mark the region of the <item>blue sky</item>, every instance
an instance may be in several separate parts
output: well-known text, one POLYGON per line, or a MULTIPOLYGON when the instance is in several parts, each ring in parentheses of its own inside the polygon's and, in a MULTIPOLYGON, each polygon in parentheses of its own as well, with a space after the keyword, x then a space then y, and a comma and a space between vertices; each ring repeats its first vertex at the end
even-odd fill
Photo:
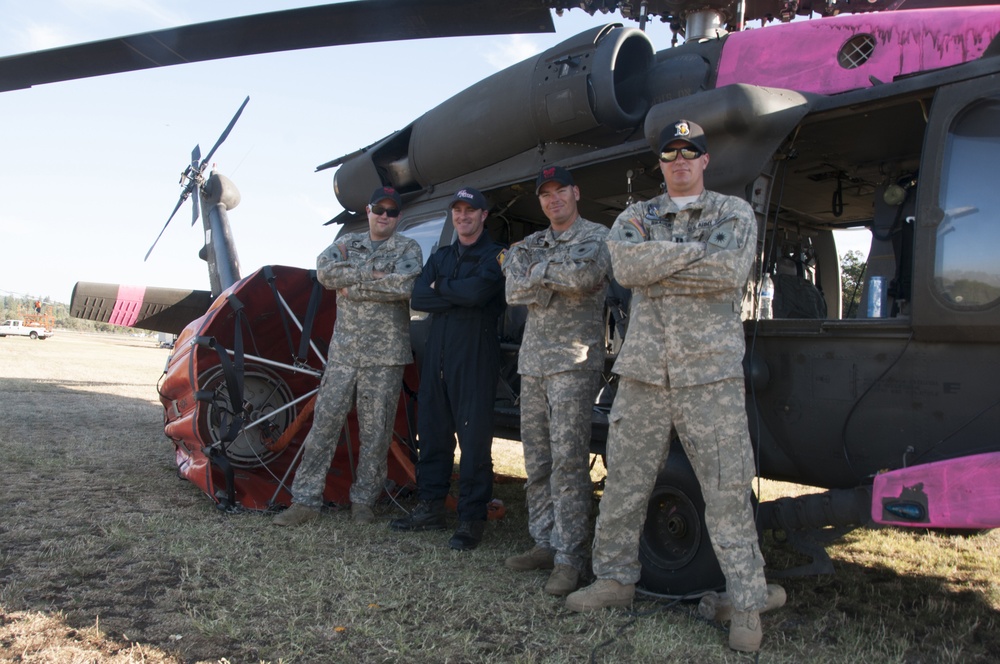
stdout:
MULTIPOLYGON (((315 166, 378 140, 478 80, 592 26, 616 20, 575 10, 555 19, 557 34, 458 38, 337 47, 238 58, 44 85, 0 94, 0 241, 3 250, 0 292, 44 296, 67 303, 76 280, 192 288, 207 288, 205 264, 196 257, 202 242, 201 227, 191 228, 189 207, 180 210, 147 262, 142 260, 180 195, 177 180, 197 142, 206 154, 247 94, 251 104, 212 161, 239 187, 243 202, 230 214, 244 275, 268 263, 313 267, 316 255, 332 241, 336 227, 321 225, 341 210, 332 192, 332 171, 314 173, 315 166)), ((234 16, 322 3, 257 0, 174 1, 144 0, 0 0, 0 56, 234 16)), ((655 22, 648 32, 657 49, 669 47, 670 30, 655 22)))

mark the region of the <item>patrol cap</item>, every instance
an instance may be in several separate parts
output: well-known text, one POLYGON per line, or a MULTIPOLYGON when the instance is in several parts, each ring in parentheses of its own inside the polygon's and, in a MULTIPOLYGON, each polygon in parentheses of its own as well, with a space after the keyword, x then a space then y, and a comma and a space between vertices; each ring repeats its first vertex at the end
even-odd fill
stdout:
POLYGON ((535 191, 537 196, 543 184, 554 181, 565 186, 575 186, 575 183, 569 171, 560 166, 551 166, 541 170, 536 179, 536 186, 535 191))
POLYGON ((394 201, 397 207, 402 207, 402 202, 400 194, 393 187, 383 186, 375 189, 370 198, 369 205, 374 205, 382 200, 389 199, 394 201))
POLYGON ((659 140, 659 151, 663 152, 667 144, 676 140, 684 140, 699 150, 704 153, 708 152, 707 140, 704 131, 700 125, 688 120, 681 119, 665 126, 660 135, 659 140))
POLYGON ((475 209, 488 210, 489 206, 483 194, 476 189, 467 187, 459 190, 455 193, 448 206, 450 210, 457 202, 465 202, 475 209))

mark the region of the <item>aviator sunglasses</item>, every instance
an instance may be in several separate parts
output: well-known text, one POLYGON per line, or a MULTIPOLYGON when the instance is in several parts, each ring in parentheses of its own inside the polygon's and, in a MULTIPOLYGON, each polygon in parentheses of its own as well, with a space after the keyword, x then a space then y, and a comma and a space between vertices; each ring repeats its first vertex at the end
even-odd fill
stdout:
POLYGON ((397 218, 400 214, 400 209, 387 207, 380 205, 372 205, 370 208, 372 214, 379 216, 385 214, 391 218, 397 218))
POLYGON ((701 157, 704 153, 698 149, 692 148, 675 148, 662 151, 659 158, 661 162, 669 163, 675 161, 679 155, 686 160, 693 160, 701 157))

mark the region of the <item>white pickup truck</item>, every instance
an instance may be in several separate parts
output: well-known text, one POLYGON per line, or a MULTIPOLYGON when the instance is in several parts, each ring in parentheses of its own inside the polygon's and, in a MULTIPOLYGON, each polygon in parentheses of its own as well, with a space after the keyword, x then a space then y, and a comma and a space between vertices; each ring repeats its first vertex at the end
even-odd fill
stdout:
POLYGON ((44 339, 52 335, 53 331, 39 324, 35 323, 26 322, 22 320, 6 320, 0 327, 0 337, 11 336, 25 336, 34 339, 44 339))

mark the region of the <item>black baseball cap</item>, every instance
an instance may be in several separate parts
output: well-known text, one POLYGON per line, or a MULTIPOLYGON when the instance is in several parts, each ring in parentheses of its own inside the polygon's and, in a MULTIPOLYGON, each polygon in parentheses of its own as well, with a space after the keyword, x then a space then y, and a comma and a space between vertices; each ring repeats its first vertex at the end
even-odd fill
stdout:
POLYGON ((372 194, 368 205, 375 205, 380 201, 386 199, 394 200, 398 209, 402 207, 401 195, 392 187, 384 186, 376 189, 372 194))
POLYGON ((573 178, 569 171, 562 167, 558 166, 551 166, 545 168, 540 171, 536 179, 536 184, 535 191, 537 196, 543 184, 554 181, 566 186, 576 186, 573 178))
POLYGON ((459 190, 455 193, 448 206, 450 210, 457 202, 463 202, 468 203, 472 208, 483 210, 488 210, 489 206, 483 194, 477 190, 473 188, 466 187, 459 190))
POLYGON ((676 140, 684 140, 699 150, 704 153, 708 153, 707 141, 704 131, 700 125, 688 120, 680 119, 664 127, 659 138, 659 144, 660 152, 664 151, 666 145, 676 140))

